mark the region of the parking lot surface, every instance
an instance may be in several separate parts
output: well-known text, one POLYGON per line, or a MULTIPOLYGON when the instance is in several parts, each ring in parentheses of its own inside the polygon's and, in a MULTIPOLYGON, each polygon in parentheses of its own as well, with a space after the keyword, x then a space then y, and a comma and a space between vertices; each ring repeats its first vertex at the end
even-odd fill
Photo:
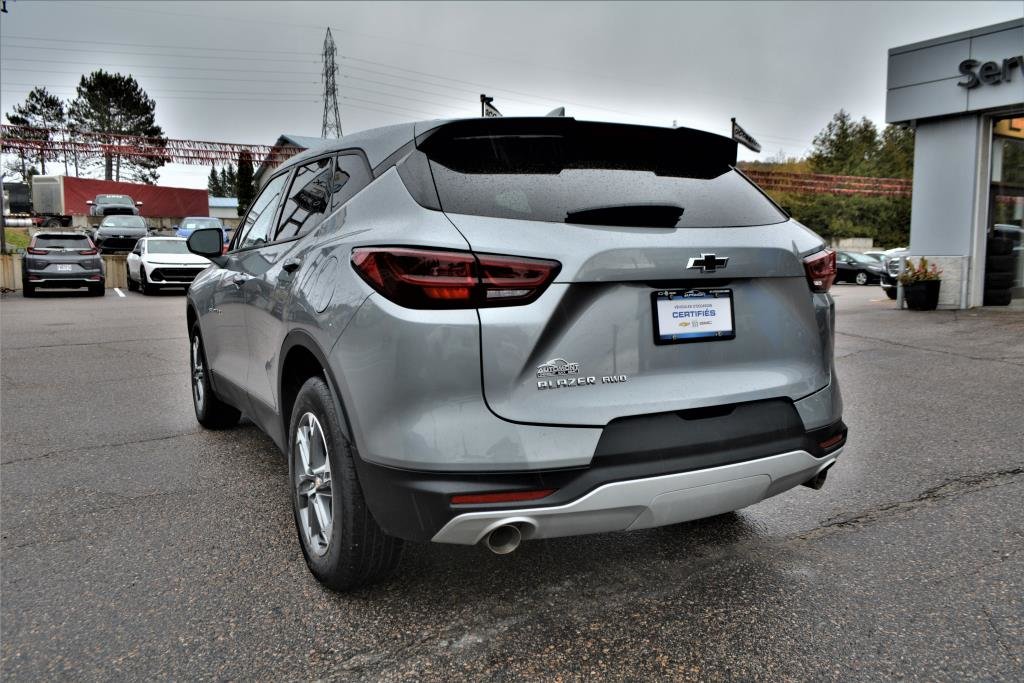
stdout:
POLYGON ((821 492, 801 487, 735 514, 656 530, 530 542, 506 557, 478 548, 409 544, 397 577, 352 594, 338 596, 318 586, 304 565, 292 523, 284 459, 250 422, 228 433, 199 431, 190 401, 182 294, 89 297, 58 294, 30 300, 7 294, 0 303, 2 590, 0 666, 6 679, 83 678, 456 680, 461 679, 823 679, 1022 680, 1024 664, 1024 309, 922 312, 897 311, 877 287, 837 286, 837 360, 850 442, 821 492))

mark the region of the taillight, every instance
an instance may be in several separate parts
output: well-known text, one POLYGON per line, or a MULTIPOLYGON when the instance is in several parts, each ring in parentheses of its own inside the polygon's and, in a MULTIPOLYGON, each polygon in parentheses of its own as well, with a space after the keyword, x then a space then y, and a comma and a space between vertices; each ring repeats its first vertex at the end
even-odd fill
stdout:
POLYGON ((98 251, 94 248, 93 249, 81 250, 78 251, 79 254, 82 255, 88 256, 97 255, 98 251))
POLYGON ((835 280, 837 273, 835 250, 826 249, 803 259, 810 288, 814 292, 827 292, 835 280))
POLYGON ((35 255, 45 255, 49 252, 47 250, 30 247, 26 249, 28 254, 35 255))
POLYGON ((400 247, 373 247, 353 249, 352 262, 357 272, 376 290, 392 301, 408 308, 446 309, 520 305, 536 300, 562 267, 557 261, 490 254, 400 247))

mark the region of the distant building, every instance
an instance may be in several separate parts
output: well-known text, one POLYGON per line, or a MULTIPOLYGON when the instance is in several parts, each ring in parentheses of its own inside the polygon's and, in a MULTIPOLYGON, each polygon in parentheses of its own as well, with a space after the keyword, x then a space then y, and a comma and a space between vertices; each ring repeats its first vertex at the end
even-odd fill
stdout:
POLYGON ((990 302, 1008 303, 1007 289, 1012 297, 1024 299, 1024 101, 1024 18, 889 49, 886 121, 915 128, 915 136, 910 251, 914 256, 926 256, 943 269, 939 306, 953 308, 971 308, 990 302))
MULTIPOLYGON (((323 145, 330 141, 317 137, 302 136, 287 134, 282 134, 274 144, 272 148, 272 154, 276 157, 278 153, 294 149, 296 154, 306 150, 315 148, 323 145)), ((262 162, 254 175, 254 184, 256 188, 261 188, 263 181, 263 177, 266 172, 278 166, 280 162, 270 164, 262 162)))
POLYGON ((221 197, 209 196, 209 216, 223 219, 238 218, 237 210, 238 208, 238 200, 234 197, 221 197))

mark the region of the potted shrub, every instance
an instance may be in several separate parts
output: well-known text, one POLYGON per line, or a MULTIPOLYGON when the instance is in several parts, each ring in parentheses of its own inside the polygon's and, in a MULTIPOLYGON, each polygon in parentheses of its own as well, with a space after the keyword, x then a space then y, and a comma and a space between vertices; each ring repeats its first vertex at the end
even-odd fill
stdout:
POLYGON ((914 310, 935 310, 937 306, 941 283, 940 276, 942 272, 936 265, 928 263, 926 257, 921 257, 916 266, 911 259, 907 258, 905 269, 899 277, 899 281, 903 288, 904 298, 908 308, 914 310))

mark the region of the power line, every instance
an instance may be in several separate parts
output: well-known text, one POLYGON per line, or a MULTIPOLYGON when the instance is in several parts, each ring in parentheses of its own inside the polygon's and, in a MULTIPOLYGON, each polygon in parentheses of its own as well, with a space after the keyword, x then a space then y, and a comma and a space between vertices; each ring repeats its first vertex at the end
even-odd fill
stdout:
MULTIPOLYGON (((267 70, 257 67, 246 69, 211 67, 201 67, 152 64, 113 64, 105 61, 106 68, 124 68, 171 69, 175 71, 208 71, 233 72, 257 74, 266 73, 292 75, 315 75, 308 72, 301 72, 293 69, 284 71, 267 70)), ((54 60, 13 57, 3 57, 4 62, 16 61, 20 62, 60 64, 65 65, 74 60, 54 60)))
MULTIPOLYGON (((259 83, 284 83, 296 85, 320 85, 320 81, 296 81, 292 79, 250 79, 231 77, 187 76, 173 76, 146 74, 135 72, 131 74, 137 78, 152 78, 168 80, 214 81, 250 82, 259 83)), ((15 67, 9 71, 21 72, 57 74, 79 76, 84 75, 79 71, 44 70, 15 67)))
MULTIPOLYGON (((188 55, 164 52, 157 52, 147 51, 144 56, 170 56, 179 59, 227 60, 250 61, 254 57, 232 57, 220 55, 188 55)), ((71 53, 67 47, 49 47, 31 44, 23 45, 12 45, 8 43, 10 47, 37 50, 53 51, 71 53)), ((316 64, 318 60, 301 60, 274 58, 269 60, 262 60, 278 63, 303 63, 316 64)), ((126 54, 134 56, 139 56, 138 50, 122 51, 105 49, 95 50, 100 54, 126 54)))
MULTIPOLYGON (((220 52, 251 52, 261 54, 272 53, 298 55, 317 57, 317 53, 301 51, 265 49, 254 49, 219 47, 212 47, 189 45, 164 45, 129 43, 109 41, 100 41, 64 38, 56 38, 52 36, 27 36, 20 33, 18 36, 4 37, 5 42, 11 40, 44 41, 59 41, 63 43, 77 43, 119 46, 123 47, 160 48, 167 48, 181 50, 200 50, 220 52)), ((29 47, 37 47, 37 43, 32 43, 29 47)))

